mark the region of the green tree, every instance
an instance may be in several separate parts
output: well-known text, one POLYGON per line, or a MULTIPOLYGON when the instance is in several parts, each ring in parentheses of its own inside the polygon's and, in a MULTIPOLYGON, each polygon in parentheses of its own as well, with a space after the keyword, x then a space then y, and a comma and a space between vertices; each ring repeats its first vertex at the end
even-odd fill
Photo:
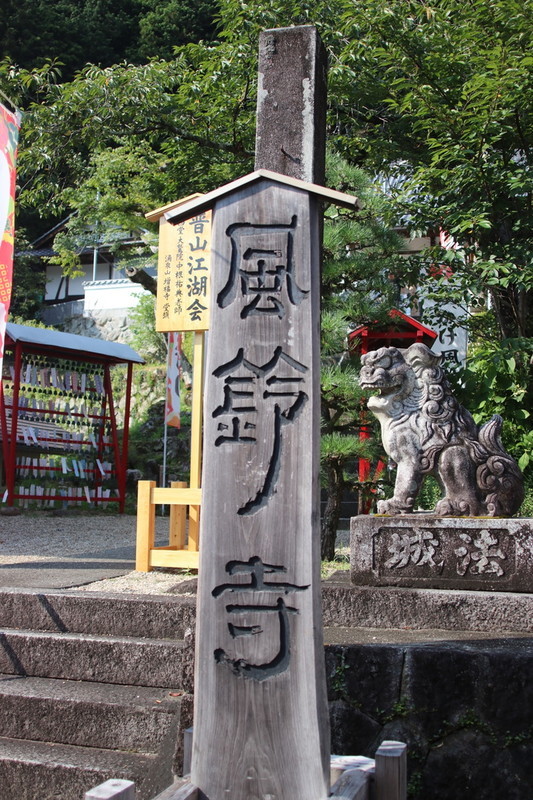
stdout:
MULTIPOLYGON (((0 87, 25 110, 20 146, 21 191, 19 201, 25 208, 48 207, 58 214, 78 208, 86 192, 85 212, 94 202, 98 189, 101 200, 97 209, 101 220, 107 209, 104 171, 112 158, 116 172, 125 173, 119 189, 124 195, 123 208, 140 215, 138 197, 129 198, 127 174, 133 161, 146 182, 143 202, 164 203, 191 192, 207 190, 252 168, 253 162, 258 35, 262 28, 311 22, 318 17, 333 27, 336 15, 323 0, 304 3, 286 0, 271 7, 255 0, 247 4, 236 0, 221 0, 219 7, 219 33, 216 41, 178 46, 172 60, 162 60, 157 52, 143 52, 154 60, 140 64, 140 49, 130 63, 110 65, 87 54, 93 65, 84 67, 73 79, 61 84, 60 65, 27 58, 19 68, 8 62, 0 65, 0 87)), ((158 27, 146 0, 137 0, 135 7, 142 6, 141 22, 147 30, 158 27)), ((168 0, 157 12, 177 17, 176 0, 168 0)), ((45 56, 52 62, 58 53, 52 46, 45 56)), ((196 13, 207 15, 207 6, 200 5, 196 13)))
MULTIPOLYGON (((335 5, 318 0, 247 0, 221 0, 217 40, 180 46, 172 59, 85 69, 69 82, 59 85, 56 66, 44 64, 37 72, 0 66, 0 87, 26 109, 20 148, 20 205, 62 213, 76 211, 72 227, 98 223, 130 229, 147 228, 144 211, 195 191, 204 191, 251 170, 253 159, 257 42, 260 29, 315 22, 330 56, 328 136, 331 149, 341 152, 348 162, 378 176, 396 209, 396 218, 414 231, 453 234, 455 249, 434 248, 402 265, 404 284, 418 287, 419 298, 437 301, 426 321, 456 325, 456 319, 445 312, 444 301, 453 300, 461 309, 473 343, 469 370, 478 376, 465 384, 476 388, 467 403, 476 414, 493 389, 485 380, 487 359, 485 345, 492 342, 494 363, 511 364, 508 347, 528 348, 531 340, 532 243, 531 178, 532 112, 530 106, 533 59, 530 52, 532 0, 436 0, 432 3, 419 0, 340 0, 335 5)), ((513 418, 515 439, 525 453, 527 416, 530 412, 531 374, 517 359, 513 381, 499 381, 498 398, 522 397, 523 419, 513 418)), ((331 298, 342 296, 342 288, 331 284, 331 298)), ((324 288, 326 309, 330 290, 326 270, 324 288)))
POLYGON ((166 335, 155 330, 155 297, 150 294, 142 295, 138 303, 130 313, 130 330, 132 335, 131 342, 132 347, 150 364, 157 364, 166 363, 167 353, 167 344, 166 335))
POLYGON ((398 254, 400 241, 388 222, 388 210, 383 198, 362 171, 349 165, 340 157, 332 155, 328 159, 328 184, 348 189, 360 199, 362 210, 353 214, 328 210, 324 228, 324 258, 322 280, 321 344, 322 364, 321 389, 321 417, 322 421, 321 452, 323 481, 327 494, 326 505, 322 516, 321 551, 323 560, 333 560, 343 494, 347 488, 363 490, 358 484, 355 472, 359 457, 375 461, 379 450, 375 442, 361 441, 360 432, 366 399, 357 382, 358 360, 347 352, 347 333, 362 324, 385 321, 390 325, 389 310, 399 302, 397 284, 389 278, 393 272, 397 278, 402 272, 402 259, 398 254))
POLYGON ((89 63, 108 65, 122 60, 138 37, 138 19, 142 9, 141 0, 84 0, 77 2, 70 0, 56 0, 52 3, 42 0, 6 0, 3 4, 5 20, 0 37, 1 52, 15 63, 29 69, 41 67, 47 60, 55 58, 61 60, 64 78, 69 80, 76 71, 89 63))
MULTIPOLYGON (((333 10, 320 0, 264 2, 221 0, 219 39, 214 43, 177 47, 175 59, 134 66, 85 69, 73 82, 41 91, 38 106, 29 107, 21 140, 22 203, 70 210, 83 202, 101 215, 116 210, 106 197, 105 172, 111 159, 122 178, 117 193, 124 209, 139 217, 139 180, 132 198, 128 188, 132 162, 144 187, 144 202, 169 202, 186 193, 210 188, 249 169, 252 163, 257 39, 261 28, 315 22, 330 52, 330 94, 329 141, 352 163, 387 178, 398 212, 414 230, 447 230, 462 246, 445 257, 454 259, 455 284, 443 282, 438 291, 469 305, 471 296, 490 300, 501 338, 531 335, 531 169, 532 114, 529 101, 532 87, 531 25, 533 0, 470 0, 438 0, 431 4, 415 0, 340 0, 333 10)), ((6 90, 25 93, 28 76, 4 73, 6 90)), ((413 265, 420 286, 436 282, 425 260, 413 265)))
POLYGON ((155 61, 136 67, 122 65, 106 68, 88 67, 70 82, 58 85, 54 67, 48 66, 37 72, 17 71, 15 79, 9 65, 0 70, 0 87, 26 110, 19 148, 19 210, 42 208, 59 216, 74 212, 70 225, 78 229, 98 223, 104 228, 118 225, 126 231, 150 227, 143 217, 146 211, 196 191, 205 191, 250 170, 253 165, 253 112, 256 103, 251 88, 254 82, 250 75, 241 87, 232 63, 239 60, 239 53, 232 52, 225 59, 226 45, 211 50, 200 45, 187 45, 173 62, 155 61))
POLYGON ((126 60, 137 65, 152 57, 172 59, 175 46, 210 38, 215 31, 216 0, 202 0, 194 5, 190 0, 167 0, 155 7, 147 0, 27 0, 4 0, 2 5, 3 17, 0 32, 0 52, 14 63, 26 69, 40 68, 49 60, 56 59, 61 62, 63 80, 67 81, 88 64, 97 64, 106 67, 126 60))
POLYGON ((411 283, 417 287, 420 302, 433 301, 425 321, 453 328, 458 320, 444 308, 452 300, 461 311, 461 323, 470 331, 469 367, 459 384, 464 400, 479 422, 498 409, 504 412, 509 447, 526 466, 533 385, 528 355, 533 343, 533 226, 532 195, 533 117, 530 101, 533 85, 533 58, 531 54, 532 0, 486 0, 421 2, 414 0, 369 0, 356 4, 341 0, 341 25, 346 42, 331 72, 333 111, 338 130, 337 145, 352 161, 383 175, 400 217, 415 231, 434 232, 436 245, 412 261, 411 283), (439 230, 453 235, 455 246, 446 250, 438 245, 439 230))
POLYGON ((16 318, 23 320, 34 320, 42 305, 45 293, 45 275, 42 270, 40 262, 34 255, 23 233, 19 232, 17 236, 17 245, 20 251, 17 261, 16 279, 13 286, 9 314, 11 319, 16 318))
POLYGON ((136 52, 137 60, 147 60, 154 57, 170 60, 174 57, 176 47, 192 42, 197 42, 201 40, 211 40, 215 33, 215 3, 211 0, 167 0, 166 4, 160 2, 154 10, 152 3, 144 3, 147 9, 140 18, 139 25, 139 38, 136 52))
POLYGON ((473 296, 490 301, 500 339, 532 335, 533 243, 532 178, 533 115, 530 100, 533 87, 533 58, 531 54, 531 23, 533 11, 532 0, 473 0, 467 3, 449 0, 427 3, 416 0, 369 0, 356 4, 341 0, 343 32, 348 41, 332 71, 337 117, 345 132, 341 146, 349 158, 388 176, 396 203, 414 229, 438 232, 440 228, 453 235, 461 248, 447 253, 431 253, 431 259, 446 257, 455 279, 449 282, 444 274, 428 270, 423 259, 420 284, 467 304, 473 296))

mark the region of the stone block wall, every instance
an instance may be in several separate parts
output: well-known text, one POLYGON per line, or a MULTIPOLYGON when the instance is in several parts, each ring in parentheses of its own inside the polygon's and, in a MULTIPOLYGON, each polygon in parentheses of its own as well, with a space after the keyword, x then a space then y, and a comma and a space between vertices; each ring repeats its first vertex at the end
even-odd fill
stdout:
MULTIPOLYGON (((131 306, 109 306, 104 303, 92 304, 80 300, 43 306, 39 315, 41 320, 46 324, 68 333, 127 344, 131 344, 130 319, 131 306)), ((120 283, 119 281, 111 282, 101 282, 102 284, 120 283)))
POLYGON ((372 757, 383 739, 395 739, 408 743, 409 797, 417 800, 529 800, 533 795, 533 639, 526 636, 490 639, 474 638, 466 640, 402 644, 370 644, 330 645, 325 649, 332 732, 332 752, 338 754, 357 754, 372 757))
POLYGON ((128 313, 126 309, 104 310, 92 311, 90 315, 82 316, 78 315, 65 319, 61 326, 64 331, 74 334, 102 339, 108 341, 130 344, 131 337, 129 329, 128 313))

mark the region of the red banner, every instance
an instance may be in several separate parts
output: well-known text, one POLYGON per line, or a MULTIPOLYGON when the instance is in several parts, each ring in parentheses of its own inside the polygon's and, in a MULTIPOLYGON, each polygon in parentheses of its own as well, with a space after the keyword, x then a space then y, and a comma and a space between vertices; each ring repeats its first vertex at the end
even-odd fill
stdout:
POLYGON ((11 298, 13 267, 13 256, 15 225, 14 221, 15 213, 15 191, 17 146, 21 117, 19 113, 12 113, 0 103, 0 365, 3 357, 5 328, 11 298))

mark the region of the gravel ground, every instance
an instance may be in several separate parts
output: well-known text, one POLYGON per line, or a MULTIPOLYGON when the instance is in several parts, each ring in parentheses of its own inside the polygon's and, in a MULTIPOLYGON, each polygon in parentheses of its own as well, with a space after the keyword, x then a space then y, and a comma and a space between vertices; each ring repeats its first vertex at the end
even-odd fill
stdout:
POLYGON ((122 576, 103 580, 71 589, 70 591, 81 591, 113 593, 158 594, 169 594, 189 593, 190 589, 187 586, 187 592, 180 592, 179 583, 189 583, 191 574, 179 574, 173 571, 157 569, 149 573, 131 572, 122 576))
POLYGON ((112 540, 113 546, 126 546, 135 543, 136 517, 123 515, 111 516, 97 514, 93 515, 55 515, 44 512, 40 514, 22 514, 14 516, 0 515, 0 564, 37 560, 57 560, 58 554, 75 557, 84 553, 92 547, 101 547, 103 543, 109 544, 112 540))
MULTIPOLYGON (((69 558, 86 557, 88 553, 100 550, 104 547, 121 548, 131 548, 131 558, 134 560, 136 532, 136 517, 128 515, 109 515, 98 513, 91 515, 81 515, 70 512, 25 512, 14 515, 7 514, 4 509, 0 514, 0 564, 17 564, 31 562, 57 562, 59 556, 69 558)), ((68 591, 88 591, 148 594, 176 594, 179 590, 179 584, 186 581, 190 583, 191 573, 185 570, 158 569, 145 573, 133 571, 118 577, 105 579, 75 587, 68 591)), ((156 539, 161 544, 168 544, 168 518, 156 517, 156 539)), ((340 531, 337 541, 338 553, 348 558, 348 531, 340 531)))
MULTIPOLYGON (((130 547, 134 559, 136 531, 136 517, 128 515, 107 515, 98 513, 93 515, 62 514, 57 512, 27 513, 12 515, 0 514, 0 564, 12 564, 32 562, 57 562, 59 553, 62 557, 72 558, 81 557, 104 546, 116 548, 130 547)), ((152 594, 176 593, 177 584, 190 578, 190 574, 183 570, 157 570, 148 573, 132 572, 116 578, 111 578, 76 587, 75 591, 128 592, 152 594)), ((157 517, 156 522, 156 536, 164 545, 168 530, 168 519, 157 517)))

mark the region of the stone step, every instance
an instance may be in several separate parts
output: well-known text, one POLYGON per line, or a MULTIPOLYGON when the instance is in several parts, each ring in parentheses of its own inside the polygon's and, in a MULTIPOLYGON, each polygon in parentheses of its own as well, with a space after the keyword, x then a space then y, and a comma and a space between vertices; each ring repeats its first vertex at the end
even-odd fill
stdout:
POLYGON ((183 641, 163 639, 145 639, 121 636, 102 636, 2 628, 0 632, 0 673, 24 676, 46 677, 78 681, 84 681, 152 687, 174 688, 179 683, 179 688, 186 691, 192 691, 193 661, 193 649, 183 641))
POLYGON ((188 629, 194 628, 195 610, 195 597, 175 595, 166 596, 109 594, 53 590, 45 592, 33 589, 3 588, 0 592, 0 627, 17 628, 21 629, 106 635, 112 630, 113 635, 163 639, 183 639, 188 629))
POLYGON ((446 590, 399 587, 372 587, 352 584, 350 570, 342 570, 335 573, 322 584, 322 599, 323 621, 325 627, 400 629, 412 630, 443 629, 450 631, 486 631, 495 634, 505 634, 509 632, 533 633, 533 594, 502 592, 446 590))
POLYGON ((0 738, 0 797, 5 800, 81 800, 85 792, 97 785, 112 778, 121 778, 134 781, 137 788, 136 800, 149 800, 173 780, 168 770, 162 770, 159 761, 154 756, 113 751, 97 748, 83 748, 70 745, 46 743, 6 738, 0 738))
POLYGON ((144 753, 158 753, 169 744, 171 749, 175 751, 180 723, 182 692, 134 686, 125 686, 77 681, 57 680, 46 678, 0 675, 0 737, 66 744, 144 753))

